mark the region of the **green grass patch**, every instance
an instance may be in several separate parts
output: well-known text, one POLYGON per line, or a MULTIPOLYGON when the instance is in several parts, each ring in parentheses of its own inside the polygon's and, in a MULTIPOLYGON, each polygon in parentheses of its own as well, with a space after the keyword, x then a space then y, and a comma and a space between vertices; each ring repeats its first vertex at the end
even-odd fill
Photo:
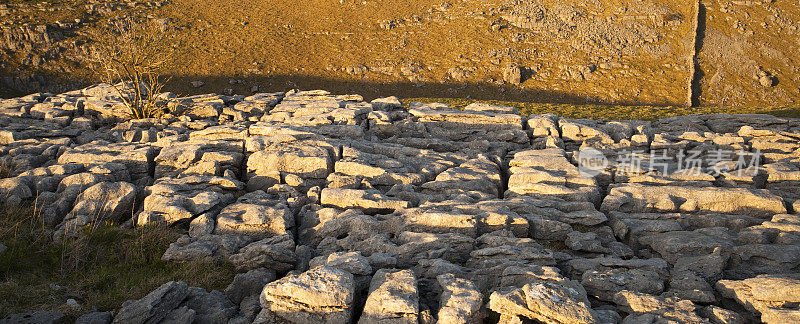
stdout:
POLYGON ((43 310, 59 311, 73 317, 96 310, 101 311, 118 309, 125 300, 140 298, 164 283, 173 280, 179 280, 208 289, 223 289, 233 278, 235 271, 230 264, 209 260, 184 263, 167 262, 159 259, 167 247, 178 238, 179 233, 165 226, 151 226, 126 229, 106 224, 92 228, 86 227, 78 237, 57 241, 53 240, 53 232, 44 227, 32 208, 5 208, 0 214, 0 242, 7 246, 8 250, 0 254, 0 318, 15 313, 43 310), (82 307, 78 309, 69 309, 64 303, 70 298, 77 300, 82 307))
POLYGON ((478 102, 518 108, 521 114, 525 115, 551 113, 564 118, 605 119, 616 120, 649 120, 693 114, 712 114, 716 113, 739 114, 767 114, 782 117, 789 117, 800 118, 800 106, 794 107, 691 107, 669 106, 635 106, 613 105, 581 105, 537 103, 489 100, 480 100, 457 98, 404 98, 403 102, 407 104, 415 101, 429 103, 443 103, 455 108, 461 109, 472 103, 478 102))

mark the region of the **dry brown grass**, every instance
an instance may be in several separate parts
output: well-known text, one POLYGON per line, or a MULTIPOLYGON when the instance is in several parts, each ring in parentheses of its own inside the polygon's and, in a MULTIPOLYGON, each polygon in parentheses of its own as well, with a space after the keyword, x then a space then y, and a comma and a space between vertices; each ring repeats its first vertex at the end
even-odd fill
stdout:
MULTIPOLYGON (((531 33, 513 26, 490 32, 492 24, 504 22, 496 12, 508 0, 466 1, 448 1, 452 6, 446 11, 439 10, 443 0, 402 0, 368 1, 306 0, 284 1, 235 0, 225 1, 169 0, 164 7, 137 13, 134 9, 119 10, 106 15, 82 15, 81 10, 33 11, 17 20, 37 24, 82 18, 101 31, 109 20, 136 14, 170 19, 183 52, 178 62, 165 72, 174 77, 165 89, 179 94, 220 93, 229 88, 239 94, 249 94, 252 86, 259 86, 261 91, 283 91, 293 88, 330 90, 337 93, 358 93, 370 98, 390 95, 433 98, 451 97, 493 99, 517 102, 642 104, 655 106, 683 104, 686 82, 684 43, 689 32, 692 3, 678 0, 653 0, 640 3, 627 0, 614 0, 597 3, 610 8, 589 20, 625 19, 658 25, 658 17, 640 16, 626 12, 646 5, 671 8, 662 23, 672 24, 655 43, 657 55, 641 52, 620 56, 571 49, 572 38, 552 41, 535 37, 513 42, 515 35, 531 33), (504 66, 514 63, 529 67, 544 66, 543 70, 520 87, 502 86, 489 82, 490 78, 498 79, 504 66), (603 62, 621 63, 625 68, 598 69, 590 79, 580 81, 562 77, 562 67, 603 62), (447 70, 455 67, 474 69, 463 81, 450 78, 447 70), (418 83, 400 72, 400 66, 419 66, 418 83), (363 75, 349 75, 343 68, 364 64, 373 70, 363 75), (406 20, 391 30, 382 29, 379 22, 393 19, 406 20), (196 89, 188 84, 201 79, 207 85, 196 89), (243 84, 229 84, 230 79, 245 80, 243 84)), ((716 3, 708 11, 708 28, 719 31, 708 37, 700 54, 700 64, 704 73, 701 102, 710 105, 783 105, 797 103, 799 87, 794 54, 798 45, 794 38, 780 36, 777 21, 763 24, 745 24, 757 34, 746 37, 733 27, 747 21, 770 21, 769 7, 780 9, 787 20, 797 20, 797 4, 792 2, 772 2, 763 6, 733 6, 723 12, 716 3), (759 85, 750 72, 738 73, 736 68, 756 64, 779 79, 775 87, 765 88, 759 85), (720 34, 736 41, 721 42, 720 34)), ((52 0, 52 7, 83 8, 83 3, 77 0, 52 0)), ((641 106, 642 115, 661 116, 664 107, 641 106)), ((624 108, 617 112, 602 108, 598 116, 612 118, 632 110, 624 108)), ((554 0, 541 0, 542 5, 553 6, 562 3, 554 0)), ((8 64, 8 72, 27 67, 8 64)), ((570 3, 578 8, 588 3, 570 3)), ((32 2, 28 0, 13 0, 12 3, 32 2)), ((739 112, 739 106, 726 111, 739 112)), ((583 110, 582 105, 568 109, 583 110)), ((753 111, 745 106, 740 112, 753 111)), ((84 76, 76 70, 71 75, 84 76)), ((12 15, 0 19, 10 21, 12 15)))
MULTIPOLYGON (((561 53, 564 49, 550 46, 549 42, 530 43, 509 41, 519 30, 509 28, 499 31, 490 31, 491 22, 500 18, 487 13, 492 8, 498 8, 509 1, 501 0, 452 2, 447 12, 439 10, 444 1, 436 0, 339 1, 335 0, 262 1, 254 0, 210 1, 170 0, 166 6, 147 13, 159 18, 169 18, 185 50, 178 62, 167 72, 175 77, 168 89, 179 94, 220 93, 228 87, 241 94, 247 94, 252 86, 258 85, 265 91, 284 91, 295 87, 304 89, 319 88, 359 94, 377 93, 381 96, 402 95, 441 97, 459 89, 461 82, 488 86, 487 93, 496 99, 577 102, 588 98, 605 96, 611 87, 642 89, 644 80, 637 78, 596 82, 575 82, 550 78, 529 80, 522 86, 534 95, 519 92, 499 93, 495 85, 487 82, 491 78, 501 78, 503 68, 511 62, 533 67, 543 60, 535 53, 561 53), (473 70, 465 80, 451 80, 447 70, 461 67, 473 70), (344 68, 360 65, 368 66, 373 70, 363 75, 349 75, 344 68), (387 30, 380 28, 380 21, 393 20, 406 20, 402 26, 387 30), (413 82, 400 69, 404 66, 420 67, 413 82), (197 89, 190 86, 189 81, 200 79, 207 83, 204 87, 197 89), (416 86, 417 81, 427 85, 437 85, 441 82, 454 82, 451 87, 416 86), (247 85, 229 84, 229 79, 247 79, 247 85), (513 55, 495 56, 492 52, 514 51, 513 55), (390 91, 381 86, 388 83, 398 85, 390 91), (342 90, 341 82, 355 82, 342 90)), ((649 91, 640 96, 642 101, 682 101, 682 72, 671 71, 669 75, 658 75, 659 81, 648 83, 649 91)), ((559 64, 584 64, 592 58, 570 52, 559 64)), ((63 12, 34 14, 41 16, 40 22, 55 21, 47 16, 67 15, 63 12)), ((129 13, 123 10, 105 17, 93 16, 100 22, 129 13)), ((458 97, 475 96, 474 89, 459 92, 458 97)), ((625 94, 620 100, 630 100, 634 95, 625 94)), ((676 0, 662 0, 672 4, 681 2, 676 0)), ((62 0, 64 4, 78 1, 62 0)))
POLYGON ((0 159, 0 179, 10 177, 12 172, 12 169, 10 163, 5 159, 0 159))

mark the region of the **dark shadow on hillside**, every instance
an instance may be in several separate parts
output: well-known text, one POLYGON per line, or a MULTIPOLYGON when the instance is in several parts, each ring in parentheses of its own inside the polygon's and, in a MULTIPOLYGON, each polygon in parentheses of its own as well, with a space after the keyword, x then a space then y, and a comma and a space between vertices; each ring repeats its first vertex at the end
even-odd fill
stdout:
MULTIPOLYGON (((321 89, 329 91, 334 94, 360 94, 368 101, 379 97, 396 96, 400 98, 457 98, 481 100, 494 100, 562 104, 596 104, 666 106, 679 105, 681 103, 624 101, 610 102, 593 96, 545 89, 536 89, 506 84, 451 82, 418 82, 400 81, 382 82, 364 78, 359 80, 352 77, 340 79, 295 75, 251 76, 223 75, 218 76, 172 76, 163 90, 175 93, 179 96, 212 93, 223 94, 226 89, 232 89, 234 94, 249 95, 253 93, 253 89, 257 85, 257 92, 281 92, 293 89, 310 90, 321 89), (205 84, 200 87, 194 87, 190 84, 194 81, 201 81, 205 84), (235 83, 230 80, 240 80, 244 83, 235 83)), ((0 84, 0 99, 26 95, 34 92, 43 92, 60 93, 88 86, 99 81, 87 82, 73 80, 59 80, 51 78, 35 89, 11 89, 0 84)))
POLYGON ((310 90, 323 89, 335 94, 360 94, 368 101, 379 97, 394 96, 405 98, 427 97, 432 98, 462 98, 480 100, 497 100, 544 103, 585 104, 646 105, 657 106, 667 106, 671 103, 659 102, 608 102, 592 96, 542 89, 534 89, 510 85, 501 85, 486 83, 432 82, 413 83, 408 81, 380 82, 367 79, 358 80, 348 79, 335 79, 295 75, 278 75, 274 76, 173 76, 164 91, 173 91, 179 96, 208 93, 222 93, 227 89, 232 89, 234 94, 251 95, 254 86, 258 86, 258 92, 279 92, 294 89, 310 90), (197 80, 204 82, 203 86, 196 88, 189 84, 197 80), (244 84, 231 84, 231 80, 243 80, 244 84))

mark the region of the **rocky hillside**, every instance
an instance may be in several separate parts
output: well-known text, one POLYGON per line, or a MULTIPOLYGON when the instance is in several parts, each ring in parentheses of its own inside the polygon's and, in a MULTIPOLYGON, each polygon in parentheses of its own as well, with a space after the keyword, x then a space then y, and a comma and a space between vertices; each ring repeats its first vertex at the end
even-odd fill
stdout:
MULTIPOLYGON (((513 108, 477 103, 458 111, 442 104, 402 103, 392 96, 367 102, 359 95, 335 95, 322 90, 260 93, 250 96, 201 95, 171 99, 171 114, 160 119, 124 120, 120 101, 106 85, 55 95, 41 93, 0 101, 0 157, 7 170, 0 182, 0 194, 7 205, 35 204, 44 225, 53 228, 55 239, 83 234, 80 229, 105 220, 128 227, 165 223, 184 233, 161 256, 172 263, 207 258, 231 263, 239 273, 225 291, 211 291, 170 281, 143 298, 124 303, 115 310, 88 314, 78 322, 145 323, 158 321, 232 323, 372 323, 392 321, 415 323, 480 323, 485 319, 509 324, 531 319, 547 323, 681 322, 692 323, 797 322, 800 318, 800 185, 800 120, 762 115, 695 115, 650 121, 565 119, 550 114, 522 116, 513 108)), ((4 321, 59 321, 60 313, 14 314, 4 321)))
POLYGON ((136 17, 156 22, 166 32, 175 33, 182 56, 167 73, 174 77, 169 90, 181 94, 270 92, 291 88, 323 88, 344 93, 358 92, 370 99, 400 93, 410 97, 458 97, 537 102, 672 105, 797 105, 800 100, 798 24, 800 12, 797 1, 667 0, 620 1, 592 0, 569 4, 551 0, 384 0, 380 1, 326 0, 261 1, 257 0, 202 1, 190 0, 151 1, 119 0, 49 0, 45 2, 14 0, 0 6, 0 68, 4 75, 1 92, 65 91, 65 84, 74 87, 87 77, 85 59, 92 44, 84 35, 91 30, 103 30, 114 21, 136 17))

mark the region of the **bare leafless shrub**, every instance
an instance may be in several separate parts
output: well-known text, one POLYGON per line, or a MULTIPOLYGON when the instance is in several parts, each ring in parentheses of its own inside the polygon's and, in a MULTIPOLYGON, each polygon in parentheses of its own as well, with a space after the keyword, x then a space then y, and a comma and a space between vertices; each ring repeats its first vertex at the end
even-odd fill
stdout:
POLYGON ((93 52, 91 58, 94 71, 99 74, 103 81, 113 86, 119 96, 130 111, 131 118, 135 119, 156 117, 160 111, 161 101, 159 94, 168 80, 163 75, 166 70, 174 61, 177 47, 174 41, 174 35, 152 22, 135 22, 131 20, 116 21, 109 29, 92 32, 89 36, 94 42, 93 52))

